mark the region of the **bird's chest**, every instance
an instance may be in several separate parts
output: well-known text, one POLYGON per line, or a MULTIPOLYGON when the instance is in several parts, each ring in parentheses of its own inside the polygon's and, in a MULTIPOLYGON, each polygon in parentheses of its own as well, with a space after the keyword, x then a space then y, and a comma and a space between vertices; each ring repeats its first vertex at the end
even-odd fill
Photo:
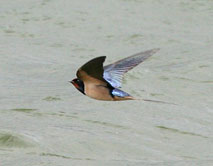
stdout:
POLYGON ((86 83, 88 84, 85 84, 85 94, 90 97, 98 100, 113 100, 112 96, 110 94, 110 90, 105 86, 97 84, 90 83, 86 83))

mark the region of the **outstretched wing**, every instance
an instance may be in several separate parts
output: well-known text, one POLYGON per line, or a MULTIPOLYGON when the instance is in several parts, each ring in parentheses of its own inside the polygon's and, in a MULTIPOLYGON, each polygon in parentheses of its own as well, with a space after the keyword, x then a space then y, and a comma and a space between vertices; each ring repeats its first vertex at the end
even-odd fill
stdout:
POLYGON ((133 68, 147 59, 159 50, 158 47, 157 49, 153 49, 138 53, 131 56, 118 61, 112 64, 105 66, 104 67, 104 71, 103 76, 106 81, 110 83, 113 87, 117 88, 121 87, 122 80, 123 76, 123 74, 127 72, 133 68))
POLYGON ((88 79, 93 78, 106 82, 103 77, 104 68, 103 70, 103 64, 105 60, 106 56, 100 56, 102 57, 98 57, 91 60, 78 69, 78 70, 76 74, 79 79, 83 81, 86 81, 88 79))

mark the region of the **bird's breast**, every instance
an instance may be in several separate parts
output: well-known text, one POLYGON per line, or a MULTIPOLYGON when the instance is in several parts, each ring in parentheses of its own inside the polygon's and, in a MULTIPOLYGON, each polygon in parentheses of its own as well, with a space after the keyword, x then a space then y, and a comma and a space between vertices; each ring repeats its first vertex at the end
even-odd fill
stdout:
POLYGON ((90 83, 86 83, 85 86, 85 94, 90 97, 98 100, 103 100, 112 101, 113 99, 113 98, 110 93, 110 89, 107 87, 103 85, 90 83))

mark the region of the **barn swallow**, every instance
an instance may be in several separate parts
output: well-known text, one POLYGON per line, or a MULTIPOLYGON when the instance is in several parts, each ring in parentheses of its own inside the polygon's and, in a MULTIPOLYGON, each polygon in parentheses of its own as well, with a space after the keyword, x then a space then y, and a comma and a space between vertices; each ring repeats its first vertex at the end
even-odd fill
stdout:
MULTIPOLYGON (((114 63, 104 66, 103 65, 104 62, 107 56, 103 56, 97 57, 91 60, 78 69, 77 74, 76 72, 77 77, 71 81, 70 81, 75 87, 77 89, 83 94, 95 99, 99 100, 114 101, 128 100, 132 100, 136 99, 129 94, 119 89, 117 89, 121 87, 123 75, 130 70, 150 57, 159 50, 157 47, 157 49, 153 49, 138 53, 128 57, 120 60, 114 63)), ((151 100, 146 100, 149 101, 153 101, 151 100)))

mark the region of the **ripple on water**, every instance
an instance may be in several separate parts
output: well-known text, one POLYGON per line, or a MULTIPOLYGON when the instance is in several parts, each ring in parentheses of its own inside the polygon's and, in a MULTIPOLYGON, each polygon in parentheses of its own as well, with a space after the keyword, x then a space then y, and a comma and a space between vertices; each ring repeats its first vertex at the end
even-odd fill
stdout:
POLYGON ((16 108, 14 109, 10 109, 13 111, 22 112, 26 113, 30 113, 36 111, 37 109, 21 108, 16 108))
POLYGON ((107 122, 104 122, 92 120, 83 120, 89 123, 97 124, 110 127, 124 129, 129 129, 127 128, 129 127, 125 126, 120 125, 107 122))
POLYGON ((204 138, 208 138, 208 137, 198 134, 190 132, 178 130, 178 129, 166 127, 164 126, 155 126, 160 129, 165 130, 176 133, 187 135, 196 136, 204 138))
POLYGON ((58 97, 56 97, 49 96, 45 98, 42 100, 49 101, 58 101, 62 99, 58 97))
POLYGON ((25 148, 34 146, 34 145, 33 141, 28 138, 27 138, 24 136, 19 135, 10 133, 0 133, 0 147, 9 148, 25 148))
POLYGON ((39 112, 38 111, 37 109, 29 108, 13 108, 15 109, 11 109, 9 110, 13 111, 25 114, 29 116, 43 116, 43 114, 39 112))

